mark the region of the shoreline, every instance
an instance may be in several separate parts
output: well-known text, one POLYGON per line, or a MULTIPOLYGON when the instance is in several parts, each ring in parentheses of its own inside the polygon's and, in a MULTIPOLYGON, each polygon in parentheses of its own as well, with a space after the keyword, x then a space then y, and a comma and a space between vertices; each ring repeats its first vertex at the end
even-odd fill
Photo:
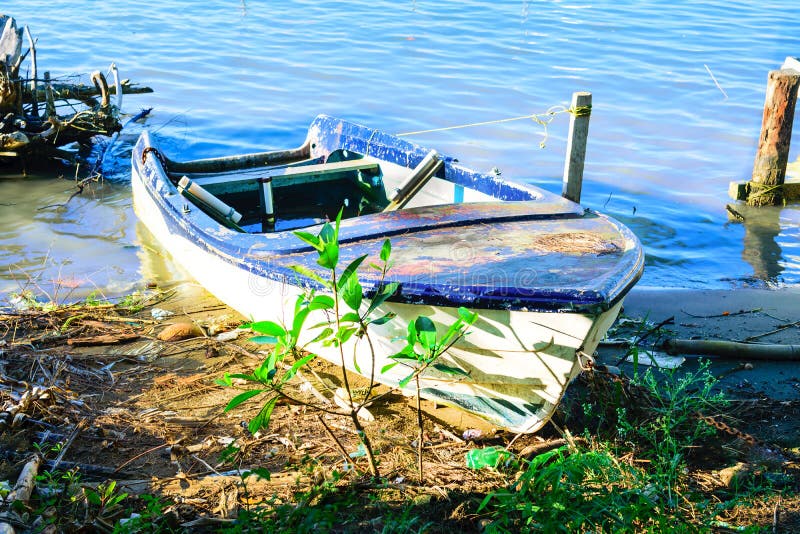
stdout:
MULTIPOLYGON (((663 327, 669 333, 651 341, 655 343, 669 337, 673 338, 732 341, 787 345, 800 345, 800 287, 774 289, 716 289, 704 290, 660 288, 634 288, 625 299, 620 317, 644 319, 655 325, 667 322, 663 327)), ((721 386, 729 396, 739 398, 767 398, 778 401, 800 401, 800 361, 751 361, 747 359, 727 359, 686 354, 680 369, 695 370, 700 359, 711 359, 710 372, 719 379, 721 386)), ((618 364, 622 349, 602 345, 598 351, 600 363, 610 365, 618 364)))

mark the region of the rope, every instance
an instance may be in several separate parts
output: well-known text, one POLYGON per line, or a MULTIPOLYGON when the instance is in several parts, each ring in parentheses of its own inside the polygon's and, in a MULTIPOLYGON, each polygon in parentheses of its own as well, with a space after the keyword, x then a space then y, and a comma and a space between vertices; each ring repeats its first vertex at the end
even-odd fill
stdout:
POLYGON ((557 114, 565 113, 569 113, 577 117, 586 117, 591 115, 591 106, 581 106, 573 108, 566 108, 562 106, 553 106, 544 113, 492 120, 444 127, 417 131, 406 132, 395 134, 399 137, 410 136, 452 130, 510 122, 529 119, 544 127, 544 138, 539 146, 543 148, 548 137, 547 127, 555 118, 557 114))

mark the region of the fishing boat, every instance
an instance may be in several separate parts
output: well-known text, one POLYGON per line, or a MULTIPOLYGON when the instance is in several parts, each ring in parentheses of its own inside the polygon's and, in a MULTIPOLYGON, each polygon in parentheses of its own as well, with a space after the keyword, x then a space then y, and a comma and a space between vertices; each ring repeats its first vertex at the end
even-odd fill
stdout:
MULTIPOLYGON (((406 343, 408 323, 421 315, 444 327, 456 321, 462 306, 480 315, 467 334, 441 357, 442 364, 462 371, 456 375, 428 368, 420 379, 422 397, 469 411, 500 427, 517 432, 534 432, 548 421, 572 379, 590 362, 593 352, 618 315, 623 299, 643 273, 643 250, 637 238, 620 222, 544 190, 466 168, 455 159, 381 131, 321 114, 312 122, 299 148, 217 158, 178 162, 161 153, 148 131, 141 135, 132 153, 132 185, 135 211, 157 240, 201 285, 247 318, 285 322, 292 317, 297 296, 320 284, 298 275, 293 264, 322 274, 316 250, 293 234, 297 229, 314 234, 342 210, 339 240, 342 265, 366 253, 365 265, 378 260, 384 240, 391 240, 393 263, 384 282, 398 282, 397 292, 378 307, 378 314, 396 314, 393 320, 371 327, 372 349, 354 335, 346 353, 357 355, 346 363, 353 372, 375 373, 375 381, 397 388, 409 371, 399 366, 380 372, 406 343)), ((358 272, 368 298, 379 289, 380 273, 372 268, 358 272)), ((340 364, 339 351, 316 346, 315 353, 340 364)))

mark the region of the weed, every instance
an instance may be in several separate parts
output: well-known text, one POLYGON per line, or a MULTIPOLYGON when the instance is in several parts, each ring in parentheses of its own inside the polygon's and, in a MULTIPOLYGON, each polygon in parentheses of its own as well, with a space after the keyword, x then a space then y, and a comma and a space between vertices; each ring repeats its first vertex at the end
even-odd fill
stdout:
POLYGON ((507 489, 489 494, 480 505, 478 512, 489 512, 490 521, 487 525, 486 532, 508 532, 531 531, 554 532, 598 531, 642 531, 661 526, 673 528, 679 527, 660 510, 658 499, 650 489, 646 477, 641 470, 622 463, 607 450, 570 450, 567 446, 541 454, 530 461, 514 483, 507 489))
POLYGON ((715 434, 716 429, 703 419, 703 414, 716 412, 725 404, 724 395, 712 391, 716 381, 708 370, 709 362, 702 361, 697 371, 669 370, 657 371, 648 368, 636 385, 647 393, 642 398, 647 401, 646 409, 642 410, 634 417, 624 408, 618 408, 618 428, 620 437, 633 445, 640 455, 651 462, 653 473, 653 482, 665 491, 670 506, 677 506, 682 482, 686 475, 686 452, 700 440, 715 434))

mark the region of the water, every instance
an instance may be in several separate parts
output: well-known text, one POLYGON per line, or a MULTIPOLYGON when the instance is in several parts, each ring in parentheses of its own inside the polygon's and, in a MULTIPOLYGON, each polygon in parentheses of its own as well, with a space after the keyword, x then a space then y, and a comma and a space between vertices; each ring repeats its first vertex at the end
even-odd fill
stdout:
MULTIPOLYGON (((325 112, 393 132, 407 132, 544 112, 553 106, 568 106, 573 91, 591 90, 593 105, 583 195, 583 204, 612 214, 630 226, 645 244, 648 260, 642 285, 705 288, 800 285, 800 208, 769 209, 747 215, 748 225, 729 223, 726 211, 728 182, 749 179, 761 120, 767 72, 780 66, 787 55, 800 55, 799 6, 796 2, 557 2, 290 1, 278 2, 165 0, 148 6, 102 1, 4 0, 1 10, 29 26, 38 40, 39 66, 55 76, 104 69, 114 60, 124 77, 154 88, 155 94, 124 97, 123 109, 131 113, 153 106, 146 127, 156 132, 166 152, 188 158, 297 146, 314 115, 325 112)), ((50 292, 87 292, 97 288, 114 295, 141 285, 145 279, 177 278, 135 219, 130 202, 127 154, 138 132, 134 127, 119 140, 107 161, 109 179, 59 208, 39 208, 64 202, 75 189, 69 179, 0 180, 0 291, 36 284, 50 292)), ((561 113, 546 130, 529 120, 418 135, 412 140, 453 155, 476 169, 500 168, 504 176, 559 191, 569 119, 561 113)), ((797 135, 790 159, 798 159, 797 135)))

